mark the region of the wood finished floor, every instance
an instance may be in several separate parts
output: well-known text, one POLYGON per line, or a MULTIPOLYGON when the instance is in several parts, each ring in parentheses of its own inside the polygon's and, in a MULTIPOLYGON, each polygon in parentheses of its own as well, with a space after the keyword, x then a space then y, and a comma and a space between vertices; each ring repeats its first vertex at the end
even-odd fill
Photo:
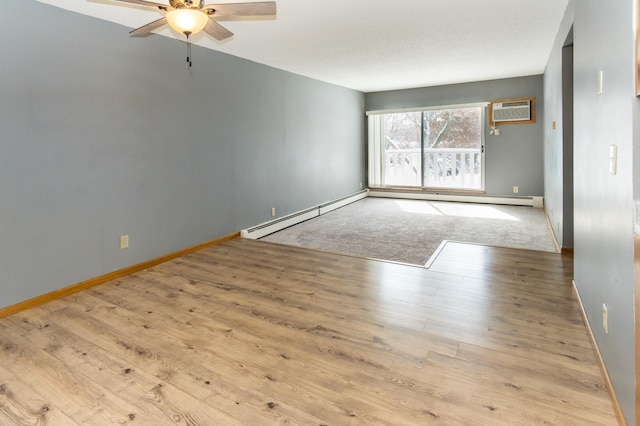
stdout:
POLYGON ((414 424, 471 425, 613 425, 617 422, 571 288, 572 258, 556 254, 448 243, 429 270, 415 267, 330 254, 258 241, 237 239, 0 320, 0 425, 140 424, 231 425, 295 424, 306 425, 410 425, 414 424))

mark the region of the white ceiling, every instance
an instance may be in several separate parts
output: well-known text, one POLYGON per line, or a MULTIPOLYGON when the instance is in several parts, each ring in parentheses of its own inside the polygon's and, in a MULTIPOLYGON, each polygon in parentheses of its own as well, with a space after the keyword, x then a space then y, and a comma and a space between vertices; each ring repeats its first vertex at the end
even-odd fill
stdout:
MULTIPOLYGON (((220 43, 202 32, 193 41, 202 46, 309 77, 366 92, 429 86, 539 74, 543 73, 568 0, 276 0, 278 12, 276 19, 260 20, 244 20, 221 23, 236 35, 220 43)), ((38 1, 121 24, 134 29, 160 17, 160 11, 109 0, 38 0, 38 1)), ((183 40, 184 36, 166 28, 158 33, 183 40)), ((233 0, 211 0, 212 3, 229 3, 233 0)), ((149 0, 167 5, 169 0, 149 0)), ((145 42, 140 39, 131 42, 145 42)))

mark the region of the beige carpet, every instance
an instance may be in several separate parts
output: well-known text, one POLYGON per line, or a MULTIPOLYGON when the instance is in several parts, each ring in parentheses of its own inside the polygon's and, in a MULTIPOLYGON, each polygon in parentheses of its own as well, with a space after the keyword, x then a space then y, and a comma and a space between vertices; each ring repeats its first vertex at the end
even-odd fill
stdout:
POLYGON ((443 240, 475 243, 487 245, 555 252, 556 248, 543 209, 530 207, 481 204, 388 199, 369 197, 349 205, 267 236, 262 240, 343 254, 420 265, 424 265, 443 240))

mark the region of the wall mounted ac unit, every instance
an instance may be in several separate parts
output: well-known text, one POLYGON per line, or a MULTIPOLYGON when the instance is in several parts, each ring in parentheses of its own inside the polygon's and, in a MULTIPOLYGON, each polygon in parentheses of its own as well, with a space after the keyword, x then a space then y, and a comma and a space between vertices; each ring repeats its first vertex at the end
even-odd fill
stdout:
POLYGON ((534 98, 522 98, 520 99, 514 99, 495 101, 491 101, 491 113, 490 117, 492 123, 531 123, 535 122, 535 103, 534 98))

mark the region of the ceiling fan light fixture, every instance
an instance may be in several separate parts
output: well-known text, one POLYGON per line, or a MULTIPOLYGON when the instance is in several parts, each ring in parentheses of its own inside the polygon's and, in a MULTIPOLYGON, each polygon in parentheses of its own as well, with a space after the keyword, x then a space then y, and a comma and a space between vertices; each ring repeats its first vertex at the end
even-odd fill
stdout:
POLYGON ((166 15, 166 20, 173 29, 179 32, 187 34, 195 34, 203 30, 209 19, 206 14, 196 9, 188 8, 181 8, 168 11, 166 15))

